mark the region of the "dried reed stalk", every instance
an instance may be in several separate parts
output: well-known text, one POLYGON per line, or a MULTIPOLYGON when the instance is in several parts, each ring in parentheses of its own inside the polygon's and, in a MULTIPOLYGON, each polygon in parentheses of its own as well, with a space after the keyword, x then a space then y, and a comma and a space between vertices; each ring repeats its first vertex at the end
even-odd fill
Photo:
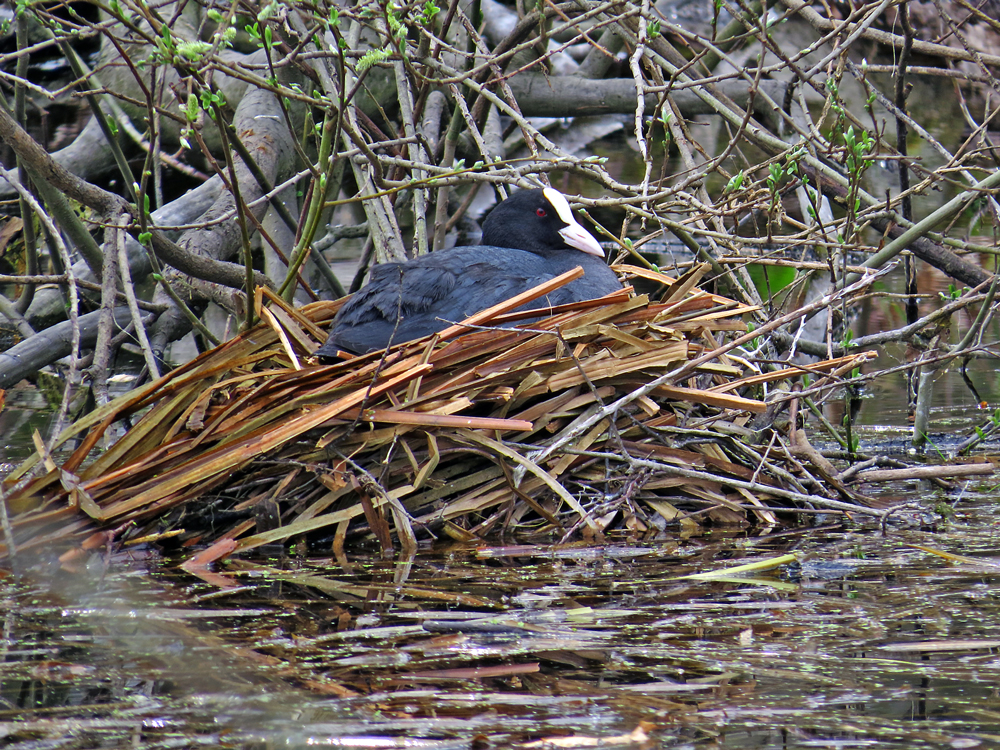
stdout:
MULTIPOLYGON (((341 302, 320 302, 295 310, 267 291, 257 292, 260 324, 167 375, 89 414, 59 436, 57 447, 81 441, 60 467, 36 454, 4 480, 17 549, 57 544, 90 546, 107 541, 107 530, 125 538, 179 529, 225 554, 323 531, 343 541, 348 533, 373 533, 383 546, 391 545, 391 530, 408 547, 418 536, 443 532, 463 540, 496 531, 566 535, 577 529, 594 538, 621 528, 642 536, 690 512, 719 521, 776 520, 773 505, 817 498, 798 486, 781 450, 763 454, 743 444, 751 417, 768 409, 760 395, 768 385, 801 373, 795 368, 761 373, 733 352, 710 358, 720 334, 745 330, 741 317, 751 309, 695 288, 688 274, 680 282, 644 269, 640 274, 669 288, 661 303, 623 291, 602 299, 553 309, 550 316, 517 328, 495 327, 527 316, 504 313, 524 301, 515 300, 429 338, 326 366, 309 362, 341 302), (621 397, 683 366, 684 374, 574 435, 575 424, 621 397), (110 427, 128 417, 135 424, 104 453, 95 451, 110 427), (232 521, 210 523, 217 514, 232 521)), ((858 365, 864 354, 809 366, 814 376, 858 365)))

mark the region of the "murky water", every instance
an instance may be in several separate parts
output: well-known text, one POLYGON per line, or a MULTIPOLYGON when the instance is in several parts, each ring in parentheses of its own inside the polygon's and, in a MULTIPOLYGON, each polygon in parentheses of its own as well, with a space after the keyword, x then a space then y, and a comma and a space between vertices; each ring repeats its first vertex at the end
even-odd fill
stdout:
POLYGON ((425 549, 411 563, 352 557, 345 566, 322 556, 231 561, 211 583, 182 575, 157 559, 118 553, 109 564, 96 554, 88 571, 73 578, 36 569, 2 584, 4 630, 0 720, 6 746, 24 748, 252 746, 415 747, 577 747, 630 745, 654 748, 996 747, 1000 737, 1000 629, 995 498, 960 487, 935 499, 947 517, 931 513, 880 529, 847 522, 748 538, 717 533, 658 545, 456 548, 425 549), (800 561, 748 578, 706 582, 682 576, 798 552, 800 561), (921 547, 963 555, 964 561, 944 561, 921 547))

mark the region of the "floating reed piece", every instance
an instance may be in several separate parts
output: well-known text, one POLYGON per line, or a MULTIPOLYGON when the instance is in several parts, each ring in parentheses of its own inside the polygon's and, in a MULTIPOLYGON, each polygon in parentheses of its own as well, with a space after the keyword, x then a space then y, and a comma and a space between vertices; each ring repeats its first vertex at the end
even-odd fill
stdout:
MULTIPOLYGON (((776 520, 775 509, 825 501, 795 475, 777 433, 764 432, 760 447, 752 445, 751 419, 768 408, 761 396, 805 368, 763 372, 720 341, 746 331, 742 316, 752 309, 696 288, 701 268, 676 280, 641 268, 619 267, 668 288, 658 303, 625 290, 598 300, 567 305, 520 328, 497 327, 532 315, 503 313, 525 302, 517 298, 432 337, 326 366, 310 362, 341 302, 319 302, 294 310, 269 292, 257 290, 258 325, 157 380, 126 394, 67 428, 55 445, 78 445, 60 467, 41 449, 3 481, 10 518, 2 554, 38 547, 77 550, 119 541, 177 536, 187 544, 213 545, 206 559, 289 539, 328 539, 339 552, 350 539, 373 536, 384 547, 413 547, 419 538, 444 535, 470 541, 496 531, 527 537, 564 538, 574 533, 597 538, 617 529, 643 537, 676 522, 776 520), (128 419, 133 426, 112 441, 112 430, 128 419)), ((837 378, 867 358, 862 354, 808 366, 814 381, 837 378)))

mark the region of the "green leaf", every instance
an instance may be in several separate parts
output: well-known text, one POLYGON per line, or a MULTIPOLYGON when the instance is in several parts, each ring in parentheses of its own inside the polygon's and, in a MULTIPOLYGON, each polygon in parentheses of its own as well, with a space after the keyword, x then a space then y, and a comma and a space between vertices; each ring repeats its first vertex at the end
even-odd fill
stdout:
POLYGON ((769 293, 773 295, 788 287, 796 278, 796 272, 794 268, 785 266, 768 266, 756 264, 749 264, 747 270, 749 275, 760 295, 765 298, 769 293))
POLYGON ((441 9, 435 4, 434 0, 427 0, 424 5, 420 22, 425 26, 430 26, 436 16, 441 9))
POLYGON ((724 190, 726 194, 734 192, 738 190, 742 187, 745 177, 744 171, 740 170, 737 174, 730 178, 724 190))

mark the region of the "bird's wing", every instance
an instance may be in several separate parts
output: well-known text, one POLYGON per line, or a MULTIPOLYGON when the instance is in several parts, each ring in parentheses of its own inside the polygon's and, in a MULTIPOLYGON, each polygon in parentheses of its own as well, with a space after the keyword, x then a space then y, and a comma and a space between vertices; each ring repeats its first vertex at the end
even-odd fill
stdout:
POLYGON ((498 266, 495 258, 488 262, 473 262, 465 267, 448 297, 434 306, 433 311, 436 318, 443 321, 456 322, 502 302, 552 277, 532 267, 533 263, 505 263, 498 266))
POLYGON ((530 253, 510 249, 470 247, 429 256, 418 263, 402 264, 382 264, 372 269, 369 283, 342 307, 335 320, 330 340, 324 349, 333 347, 361 353, 381 348, 393 341, 398 342, 415 339, 443 329, 450 323, 457 322, 509 298, 551 278, 538 258, 530 253))
POLYGON ((368 284, 352 296, 336 317, 339 325, 360 325, 379 320, 395 320, 399 315, 407 316, 424 311, 449 294, 455 286, 456 276, 444 268, 415 267, 400 263, 388 263, 374 266, 370 274, 368 284))

